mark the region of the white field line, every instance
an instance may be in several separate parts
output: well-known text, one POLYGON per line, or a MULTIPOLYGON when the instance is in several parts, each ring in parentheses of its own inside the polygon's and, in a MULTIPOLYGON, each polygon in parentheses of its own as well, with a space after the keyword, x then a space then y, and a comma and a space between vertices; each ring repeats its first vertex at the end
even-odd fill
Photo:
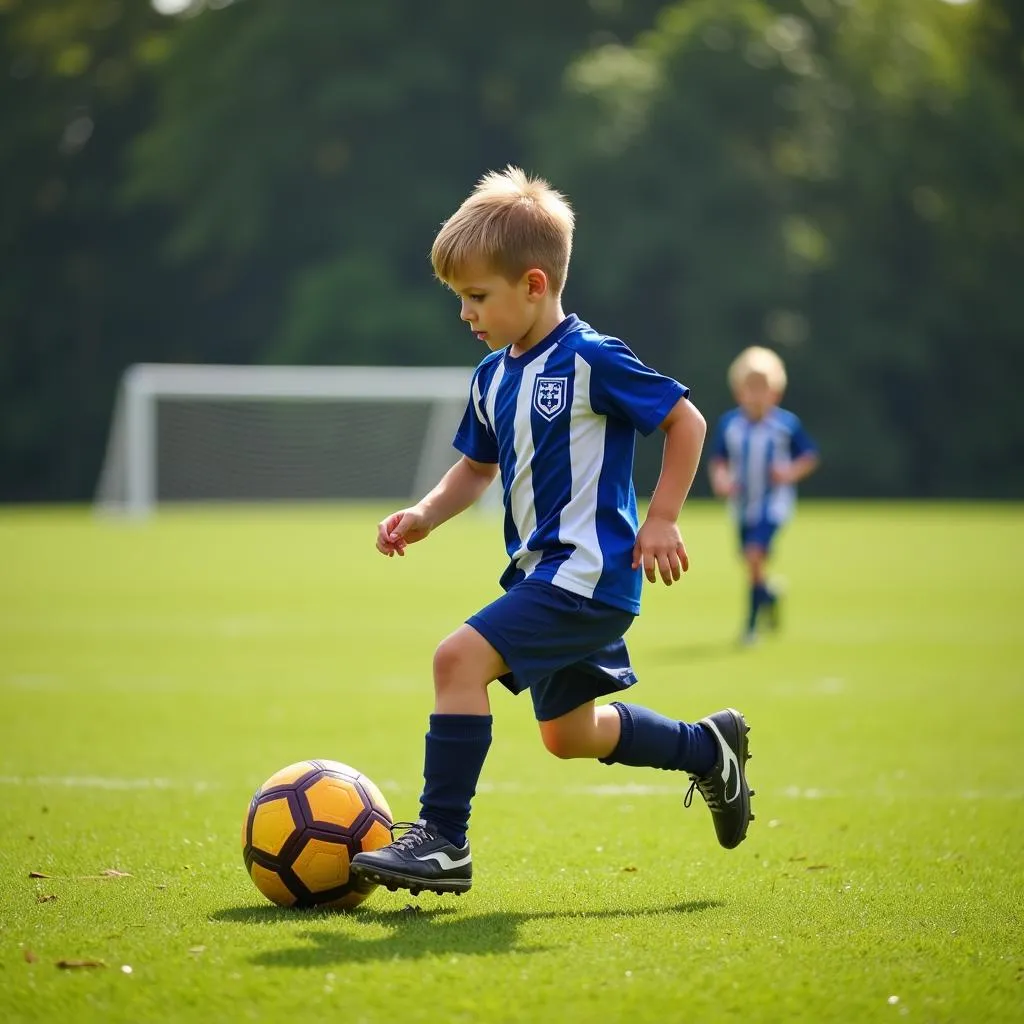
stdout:
MULTIPOLYGON (((185 790, 200 792, 225 788, 223 783, 201 780, 189 781, 164 778, 124 778, 100 776, 34 776, 0 775, 0 786, 22 787, 95 789, 112 791, 185 790)), ((483 782, 478 787, 476 792, 511 795, 531 795, 550 793, 560 796, 581 796, 605 798, 640 797, 677 797, 683 793, 685 786, 630 784, 619 785, 561 786, 526 785, 515 782, 483 782)), ((968 789, 955 792, 936 790, 926 792, 878 789, 870 796, 894 801, 905 800, 1017 801, 1024 800, 1024 789, 991 790, 968 789)), ((791 785, 776 791, 771 795, 786 800, 830 800, 863 797, 866 791, 858 790, 852 793, 791 785)), ((420 788, 386 779, 379 787, 386 793, 407 793, 420 788)))
POLYGON ((76 788, 110 790, 150 790, 187 789, 198 792, 210 789, 220 788, 219 784, 205 781, 184 782, 161 778, 125 778, 94 776, 8 776, 0 776, 0 786, 31 786, 45 788, 76 788))

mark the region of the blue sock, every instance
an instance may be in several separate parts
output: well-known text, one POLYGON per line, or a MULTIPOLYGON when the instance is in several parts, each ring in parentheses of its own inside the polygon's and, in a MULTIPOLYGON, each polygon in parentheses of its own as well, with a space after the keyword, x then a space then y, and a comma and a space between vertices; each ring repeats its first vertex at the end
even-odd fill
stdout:
POLYGON ((431 822, 448 841, 459 847, 465 846, 471 801, 491 742, 492 716, 431 714, 425 743, 424 788, 421 797, 421 817, 431 822))
POLYGON ((748 622, 748 630, 753 631, 755 628, 758 614, 762 606, 774 599, 766 584, 762 583, 751 585, 750 596, 750 606, 748 622))
POLYGON ((617 702, 612 702, 620 717, 621 731, 619 742, 609 757, 600 759, 605 764, 619 763, 627 765, 684 771, 700 776, 708 774, 715 765, 717 758, 717 745, 710 731, 698 723, 691 724, 671 719, 643 707, 617 702))

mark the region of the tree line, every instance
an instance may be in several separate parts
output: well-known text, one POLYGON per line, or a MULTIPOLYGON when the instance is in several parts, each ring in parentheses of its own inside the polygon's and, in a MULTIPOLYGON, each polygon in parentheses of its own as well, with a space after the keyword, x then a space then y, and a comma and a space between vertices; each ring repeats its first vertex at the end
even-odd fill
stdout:
POLYGON ((128 0, 5 0, 0 5, 0 53, 3 59, 0 219, 0 500, 88 500, 95 484, 118 380, 134 361, 469 366, 481 355, 459 323, 453 301, 431 277, 427 253, 434 233, 484 171, 513 162, 548 178, 574 202, 579 230, 564 304, 603 331, 624 338, 643 359, 686 382, 709 420, 731 405, 724 370, 741 347, 766 343, 784 355, 792 381, 786 399, 822 446, 825 462, 807 492, 843 496, 1024 497, 1024 421, 1015 392, 1024 314, 1024 8, 1010 0, 676 0, 522 0, 512 8, 471 2, 207 0, 174 17, 128 0))

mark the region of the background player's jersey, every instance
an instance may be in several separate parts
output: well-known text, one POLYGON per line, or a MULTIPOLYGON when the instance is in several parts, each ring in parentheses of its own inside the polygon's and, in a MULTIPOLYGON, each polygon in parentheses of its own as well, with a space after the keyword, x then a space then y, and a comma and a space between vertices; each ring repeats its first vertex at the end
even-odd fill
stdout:
POLYGON ((797 416, 787 410, 775 408, 758 421, 749 420, 741 408, 736 408, 725 414, 717 424, 712 445, 712 457, 726 460, 740 491, 729 503, 740 523, 751 525, 766 522, 777 525, 786 521, 792 513, 797 490, 794 485, 772 485, 770 477, 772 467, 787 465, 793 460, 809 452, 817 451, 816 446, 804 429, 797 416))
POLYGON ((505 589, 528 576, 553 583, 564 589, 635 613, 639 612, 642 572, 631 567, 638 522, 632 474, 636 430, 645 435, 654 431, 688 388, 646 366, 620 340, 601 335, 571 314, 544 340, 520 357, 512 357, 507 349, 487 355, 474 372, 469 403, 454 442, 456 448, 474 461, 499 464, 505 509, 505 543, 511 561, 500 582, 505 589))

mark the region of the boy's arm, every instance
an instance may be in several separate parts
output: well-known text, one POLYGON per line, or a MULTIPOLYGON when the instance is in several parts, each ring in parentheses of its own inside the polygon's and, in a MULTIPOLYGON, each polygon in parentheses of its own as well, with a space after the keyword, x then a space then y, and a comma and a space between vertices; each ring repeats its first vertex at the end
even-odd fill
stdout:
POLYGON ((772 481, 776 484, 797 484, 816 470, 820 463, 820 457, 817 451, 808 451, 785 466, 773 467, 772 472, 772 481))
POLYGON ((659 426, 665 435, 661 472, 650 502, 647 518, 660 518, 675 523, 695 477, 706 432, 706 422, 699 410, 686 398, 681 398, 659 426))
POLYGON ((647 517, 638 534, 633 556, 633 569, 642 565, 648 580, 655 583, 658 573, 667 585, 688 569, 688 559, 677 524, 679 514, 695 477, 706 432, 706 421, 699 411, 687 398, 681 398, 659 426, 665 435, 661 473, 650 502, 647 517))
POLYGON ((736 488, 732 475, 729 468, 728 460, 715 456, 709 462, 709 474, 712 491, 718 497, 729 497, 734 495, 736 488))
POLYGON ((403 556, 407 545, 422 540, 434 529, 470 506, 482 495, 497 473, 497 464, 479 462, 463 455, 457 463, 446 473, 435 487, 414 506, 394 513, 378 524, 377 549, 390 557, 396 554, 403 556))

